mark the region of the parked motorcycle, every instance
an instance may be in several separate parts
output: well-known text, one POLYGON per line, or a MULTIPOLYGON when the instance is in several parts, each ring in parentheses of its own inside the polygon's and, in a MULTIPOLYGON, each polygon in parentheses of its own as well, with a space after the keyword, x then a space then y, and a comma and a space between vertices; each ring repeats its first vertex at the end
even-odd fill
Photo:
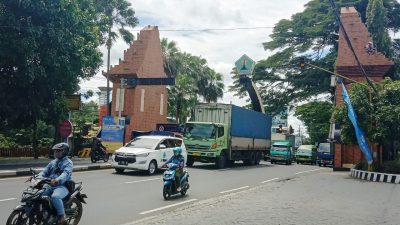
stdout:
POLYGON ((92 163, 96 163, 97 161, 104 160, 104 162, 107 162, 109 159, 109 155, 106 149, 99 149, 95 150, 92 150, 90 156, 91 154, 91 161, 92 163))
POLYGON ((180 185, 181 189, 178 193, 177 188, 175 184, 175 176, 178 165, 173 163, 170 163, 165 165, 169 168, 164 172, 163 179, 164 183, 163 190, 163 196, 165 200, 167 200, 172 196, 180 193, 183 197, 185 195, 190 186, 188 181, 189 173, 185 170, 184 170, 180 180, 180 185))
MULTIPOLYGON (((6 225, 37 225, 41 224, 46 225, 53 225, 57 224, 57 214, 55 209, 52 205, 50 197, 42 197, 42 193, 44 192, 43 186, 50 183, 50 179, 40 177, 35 171, 31 169, 33 175, 30 180, 31 184, 23 192, 21 200, 22 204, 16 207, 11 213, 7 221, 6 225)), ((77 225, 81 219, 83 210, 82 203, 86 203, 84 199, 88 196, 81 193, 82 187, 82 182, 77 183, 70 181, 66 183, 66 185, 69 191, 69 195, 63 199, 65 210, 66 220, 69 225, 77 225)))

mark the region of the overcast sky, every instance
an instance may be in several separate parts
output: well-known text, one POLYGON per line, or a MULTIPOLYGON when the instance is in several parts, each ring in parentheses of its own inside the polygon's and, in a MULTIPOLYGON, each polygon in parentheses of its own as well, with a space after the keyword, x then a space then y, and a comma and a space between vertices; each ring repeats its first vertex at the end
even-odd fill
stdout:
MULTIPOLYGON (((262 43, 270 40, 269 36, 272 32, 272 28, 280 19, 290 19, 292 14, 303 11, 304 5, 310 0, 282 0, 278 1, 266 0, 129 0, 132 4, 140 23, 133 31, 135 35, 143 27, 149 25, 158 26, 161 38, 165 37, 176 42, 180 50, 206 59, 210 67, 223 75, 226 91, 220 102, 235 104, 241 106, 245 104, 245 100, 234 97, 232 93, 227 92, 228 86, 232 84, 230 73, 235 61, 244 54, 256 61, 267 58, 271 53, 263 49, 262 43), (253 29, 243 29, 216 31, 167 31, 171 30, 197 30, 214 28, 220 29, 233 28, 255 28, 253 29)), ((82 91, 93 90, 97 92, 99 86, 106 86, 106 79, 99 73, 92 79, 81 82, 82 91)), ((123 51, 129 47, 121 41, 117 41, 111 49, 111 65, 117 64, 119 58, 123 58, 123 51)), ((290 116, 289 121, 297 131, 300 122, 290 116)), ((106 65, 107 49, 102 48, 104 64, 106 65)), ((106 69, 104 65, 101 71, 106 69)))

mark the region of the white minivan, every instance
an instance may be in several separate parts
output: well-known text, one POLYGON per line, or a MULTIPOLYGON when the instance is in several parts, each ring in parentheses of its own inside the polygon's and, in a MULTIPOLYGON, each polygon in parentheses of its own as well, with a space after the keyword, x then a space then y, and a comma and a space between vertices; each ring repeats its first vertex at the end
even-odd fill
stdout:
POLYGON ((115 151, 111 159, 111 164, 115 169, 117 173, 123 173, 125 169, 132 170, 143 170, 147 171, 149 175, 153 174, 168 160, 173 156, 173 147, 182 147, 182 154, 186 162, 187 155, 185 146, 182 139, 174 137, 166 136, 156 136, 150 135, 148 136, 140 136, 132 140, 124 146, 115 151))

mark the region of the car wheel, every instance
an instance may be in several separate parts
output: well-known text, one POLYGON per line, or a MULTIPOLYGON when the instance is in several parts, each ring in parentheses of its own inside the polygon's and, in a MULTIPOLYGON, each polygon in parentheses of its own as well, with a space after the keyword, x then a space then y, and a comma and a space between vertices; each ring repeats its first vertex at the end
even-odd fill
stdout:
POLYGON ((157 165, 155 160, 152 160, 149 165, 148 168, 147 173, 150 175, 154 175, 157 170, 157 165))
POLYGON ((124 169, 120 168, 115 168, 116 173, 121 174, 124 172, 124 169))

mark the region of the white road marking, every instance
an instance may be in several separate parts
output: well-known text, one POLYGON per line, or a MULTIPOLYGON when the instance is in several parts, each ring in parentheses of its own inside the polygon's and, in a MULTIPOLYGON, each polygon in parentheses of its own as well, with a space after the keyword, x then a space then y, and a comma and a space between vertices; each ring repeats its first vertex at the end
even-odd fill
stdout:
POLYGON ((158 211, 173 207, 184 204, 195 201, 197 201, 197 199, 189 199, 191 200, 184 201, 179 203, 173 204, 158 208, 151 210, 146 211, 139 213, 139 214, 143 215, 158 211))
POLYGON ((249 188, 249 186, 244 186, 239 188, 223 191, 218 193, 222 194, 231 192, 243 189, 249 188))
POLYGON ((275 178, 268 180, 260 182, 264 184, 265 183, 269 182, 280 179, 278 178, 275 178))
POLYGON ((295 173, 296 175, 299 174, 310 172, 321 170, 323 169, 321 167, 320 169, 316 169, 312 170, 303 171, 295 173))
POLYGON ((17 199, 15 198, 9 198, 7 199, 1 199, 0 202, 8 201, 17 199))
POLYGON ((141 180, 133 181, 125 182, 126 184, 137 183, 149 181, 158 180, 163 179, 161 178, 151 178, 153 179, 149 179, 141 180))

